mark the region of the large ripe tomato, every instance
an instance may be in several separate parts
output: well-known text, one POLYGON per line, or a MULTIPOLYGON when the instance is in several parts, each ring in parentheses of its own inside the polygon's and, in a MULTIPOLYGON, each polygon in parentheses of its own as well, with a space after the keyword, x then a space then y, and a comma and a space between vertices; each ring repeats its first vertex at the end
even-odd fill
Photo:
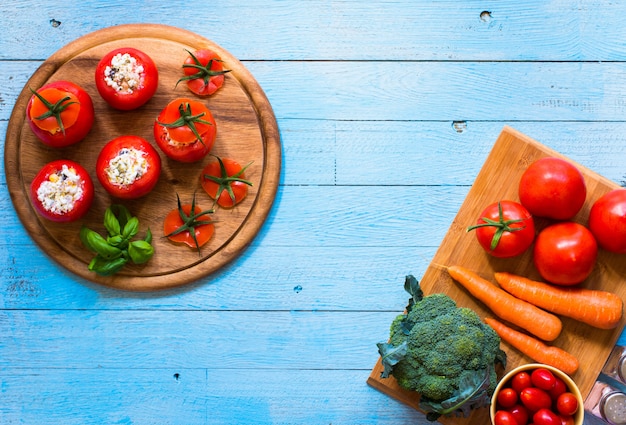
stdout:
POLYGON ((568 220, 575 216, 582 207, 586 198, 586 185, 582 173, 572 164, 562 159, 553 157, 546 157, 538 160, 531 164, 522 175, 519 186, 519 195, 520 201, 534 216, 551 218, 558 220, 568 220))
POLYGON ((33 205, 39 214, 46 219, 57 222, 69 222, 77 220, 84 216, 91 206, 94 195, 94 189, 92 181, 87 171, 76 162, 68 160, 57 160, 44 165, 32 181, 30 189, 30 194, 33 205))
POLYGON ((590 212, 588 224, 589 228, 596 239, 600 247, 610 252, 622 254, 626 253, 626 189, 616 189, 600 197, 593 205, 590 212))
POLYGON ((526 208, 517 202, 505 200, 488 205, 481 214, 476 225, 469 227, 468 230, 475 230, 478 241, 485 251, 496 257, 506 258, 516 256, 526 251, 532 243, 535 237, 535 227, 533 218, 526 208))
POLYGON ((30 127, 36 136, 46 145, 57 148, 65 147, 76 143, 84 139, 91 129, 94 121, 94 109, 91 97, 83 88, 69 81, 56 81, 46 84, 34 92, 27 105, 26 113, 30 127))
POLYGON ((534 265, 545 280, 554 284, 566 286, 576 285, 586 279, 590 274, 595 266, 598 250, 596 241, 589 229, 579 223, 571 222, 562 222, 548 226, 539 233, 535 241, 534 254, 534 265))
POLYGON ((230 70, 224 70, 223 63, 219 55, 213 51, 208 49, 201 49, 193 53, 188 51, 189 55, 185 60, 182 66, 185 76, 180 79, 177 84, 185 80, 189 89, 198 96, 208 96, 216 92, 223 85, 225 78, 224 74, 230 72, 230 70))
POLYGON ((121 110, 130 110, 138 108, 150 100, 158 89, 158 70, 153 60, 145 53, 137 49, 129 47, 113 49, 101 59, 96 68, 95 75, 95 81, 97 89, 103 99, 112 107, 121 110))
POLYGON ((117 137, 106 144, 102 149, 97 159, 96 166, 96 175, 102 185, 112 196, 123 199, 134 199, 145 195, 151 191, 157 183, 161 172, 161 159, 155 148, 146 140, 138 136, 127 135, 117 137))
POLYGON ((158 146, 168 157, 174 160, 187 163, 196 162, 205 157, 210 151, 215 141, 217 128, 214 118, 210 110, 201 102, 186 98, 177 98, 169 103, 161 112, 154 124, 154 136, 158 146))
POLYGON ((215 200, 220 207, 228 208, 232 207, 239 203, 247 196, 249 186, 253 185, 250 181, 246 180, 244 172, 247 167, 243 167, 236 161, 226 158, 215 157, 215 160, 208 163, 202 171, 200 181, 203 188, 209 196, 215 200))

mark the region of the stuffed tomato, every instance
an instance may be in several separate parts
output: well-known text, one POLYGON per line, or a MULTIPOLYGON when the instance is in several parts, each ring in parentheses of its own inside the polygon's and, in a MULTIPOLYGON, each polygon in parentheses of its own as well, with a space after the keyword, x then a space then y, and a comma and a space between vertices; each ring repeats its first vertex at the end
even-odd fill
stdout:
POLYGON ((149 193, 157 183, 161 172, 161 159, 155 148, 146 140, 138 136, 127 135, 115 138, 106 144, 101 151, 96 162, 96 175, 99 181, 109 194, 119 199, 136 199, 149 193))
POLYGON ((44 165, 32 181, 30 189, 31 200, 37 212, 46 219, 57 222, 71 222, 79 219, 87 213, 93 201, 94 191, 92 180, 87 171, 79 164, 70 160, 57 160, 44 165))
POLYGON ((104 56, 97 65, 95 73, 95 83, 100 96, 113 108, 126 111, 136 109, 148 102, 154 95, 158 87, 158 72, 155 62, 145 53, 135 48, 126 47, 113 50, 104 56))
POLYGON ((94 121, 94 109, 92 99, 83 88, 72 82, 60 80, 45 85, 33 93, 27 105, 26 115, 29 125, 33 132, 44 144, 56 148, 60 148, 72 145, 79 142, 85 138, 91 129, 94 121))
POLYGON ((211 150, 215 141, 217 128, 215 120, 210 110, 201 102, 185 98, 177 98, 171 102, 162 110, 154 124, 154 137, 159 148, 170 158, 177 161, 187 163, 196 162, 204 158, 211 150))

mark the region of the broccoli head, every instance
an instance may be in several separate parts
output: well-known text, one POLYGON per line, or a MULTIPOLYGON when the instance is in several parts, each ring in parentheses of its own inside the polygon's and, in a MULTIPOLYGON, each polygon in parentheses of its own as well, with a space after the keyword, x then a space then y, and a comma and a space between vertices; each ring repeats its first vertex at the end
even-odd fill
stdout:
POLYGON ((392 374, 402 388, 420 393, 420 406, 427 414, 428 419, 433 421, 443 414, 460 414, 467 416, 471 409, 487 406, 497 383, 496 364, 506 364, 506 355, 500 348, 500 338, 491 327, 482 322, 476 313, 468 308, 461 308, 448 296, 440 293, 424 296, 414 276, 406 276, 405 288, 412 296, 404 314, 398 316, 391 324, 389 342, 378 344, 384 367, 383 378, 392 374))

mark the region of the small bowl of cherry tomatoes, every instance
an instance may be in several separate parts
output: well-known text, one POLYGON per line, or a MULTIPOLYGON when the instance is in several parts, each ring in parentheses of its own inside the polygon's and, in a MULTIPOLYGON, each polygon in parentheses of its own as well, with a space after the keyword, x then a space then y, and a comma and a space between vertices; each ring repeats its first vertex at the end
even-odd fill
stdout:
POLYGON ((500 380, 493 394, 490 409, 491 425, 582 425, 584 418, 584 403, 581 393, 574 381, 565 373, 554 367, 542 364, 534 363, 520 366, 510 371, 500 380))

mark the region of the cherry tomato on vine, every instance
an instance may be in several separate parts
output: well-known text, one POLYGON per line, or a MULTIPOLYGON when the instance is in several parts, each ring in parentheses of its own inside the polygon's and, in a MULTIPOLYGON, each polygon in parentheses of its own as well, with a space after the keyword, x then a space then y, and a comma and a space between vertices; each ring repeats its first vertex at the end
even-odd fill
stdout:
POLYGON ((562 159, 553 157, 545 157, 534 162, 524 171, 519 184, 519 197, 521 202, 533 216, 550 218, 558 220, 569 220, 582 208, 586 198, 586 185, 583 175, 574 165, 562 159))
POLYGON ((96 161, 96 174, 99 181, 109 194, 115 197, 123 199, 135 199, 143 196, 150 192, 157 183, 161 172, 161 159, 155 148, 147 141, 139 136, 127 135, 117 137, 106 144, 102 149, 96 161))
POLYGON ((91 97, 83 88, 69 81, 56 81, 45 85, 33 93, 27 105, 26 113, 29 125, 33 132, 44 144, 56 148, 65 147, 76 143, 84 139, 91 129, 94 121, 94 109, 91 97))
POLYGON ((184 75, 178 80, 177 84, 183 81, 186 81, 188 88, 197 95, 202 96, 208 96, 213 94, 224 84, 225 74, 231 70, 225 70, 220 56, 215 52, 209 49, 200 49, 194 53, 187 51, 189 55, 185 60, 182 66, 184 75))
POLYGON ((598 251, 596 240, 590 230, 578 223, 572 222, 561 222, 547 227, 540 232, 535 240, 534 255, 533 259, 536 269, 545 280, 551 283, 564 286, 576 285, 586 279, 591 273, 595 265, 598 251))
POLYGON ((590 212, 588 224, 589 228, 595 237, 600 247, 610 252, 622 254, 626 253, 626 189, 617 189, 605 194, 595 201, 590 212))
POLYGON ((248 186, 252 186, 251 182, 245 179, 245 170, 250 164, 243 168, 238 162, 228 158, 220 158, 215 155, 215 160, 208 163, 202 171, 200 181, 203 188, 209 196, 215 200, 217 204, 224 208, 230 208, 241 202, 247 196, 248 190, 248 186))
POLYGON ((32 181, 30 189, 30 194, 33 205, 39 214, 46 219, 57 222, 71 222, 79 219, 87 213, 92 203, 94 195, 94 187, 88 172, 76 162, 68 160, 57 160, 44 165, 32 181))
POLYGON ((95 81, 97 89, 102 98, 113 108, 126 111, 136 109, 148 102, 154 95, 158 87, 158 70, 153 60, 145 53, 137 49, 129 47, 123 47, 112 50, 103 57, 96 67, 95 76, 95 81))
POLYGON ((514 201, 503 200, 489 205, 481 213, 476 225, 470 226, 467 231, 475 230, 478 241, 485 251, 496 257, 505 258, 513 257, 521 254, 529 248, 535 237, 535 227, 533 218, 524 206, 514 201))
POLYGON ((196 248, 200 254, 200 248, 208 242, 214 233, 214 226, 213 222, 208 214, 214 213, 212 209, 203 211, 195 202, 195 194, 192 200, 191 204, 182 204, 177 194, 178 207, 170 211, 165 218, 163 228, 165 237, 169 238, 173 242, 185 244, 192 248, 196 248))
POLYGON ((154 123, 154 136, 158 146, 168 157, 174 160, 187 163, 196 162, 204 158, 210 151, 215 141, 217 128, 214 118, 210 110, 201 102, 186 98, 177 98, 169 103, 161 112, 154 123))

